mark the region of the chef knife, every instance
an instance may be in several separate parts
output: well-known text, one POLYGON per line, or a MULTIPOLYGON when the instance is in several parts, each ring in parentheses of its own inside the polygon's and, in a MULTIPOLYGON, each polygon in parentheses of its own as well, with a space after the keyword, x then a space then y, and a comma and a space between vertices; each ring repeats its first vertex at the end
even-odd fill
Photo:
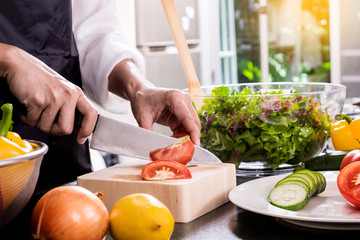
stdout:
MULTIPOLYGON (((168 136, 142 128, 104 116, 99 114, 90 142, 90 147, 96 150, 119 155, 130 157, 151 160, 149 155, 150 151, 160 148, 166 147, 176 142, 178 139, 168 136)), ((221 160, 207 150, 201 147, 195 145, 195 150, 192 159, 188 164, 214 164, 221 163, 221 160)), ((81 127, 83 116, 76 108, 75 115, 74 129, 81 127)), ((19 102, 15 98, 14 104, 19 112, 25 115, 27 114, 26 108, 19 102)))
MULTIPOLYGON (((99 114, 96 126, 91 138, 90 143, 91 148, 96 150, 129 157, 151 160, 149 155, 150 151, 168 146, 176 142, 178 139, 152 131, 107 117, 99 114)), ((214 154, 203 148, 195 145, 195 151, 192 160, 187 164, 216 164, 221 162, 214 154)))

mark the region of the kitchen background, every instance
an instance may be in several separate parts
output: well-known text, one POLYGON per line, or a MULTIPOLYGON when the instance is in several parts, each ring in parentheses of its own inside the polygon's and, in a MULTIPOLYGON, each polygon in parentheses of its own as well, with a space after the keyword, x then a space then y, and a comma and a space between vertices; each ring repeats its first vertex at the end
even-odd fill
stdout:
MULTIPOLYGON (((360 0, 175 0, 193 60, 201 85, 206 85, 268 81, 323 82, 340 83, 347 86, 348 105, 360 103, 360 0)), ((125 23, 123 30, 132 43, 143 53, 146 63, 146 77, 160 87, 183 89, 187 88, 185 77, 161 4, 161 0, 120 0, 120 17, 125 23)), ((99 108, 100 112, 107 114, 123 121, 136 124, 129 109, 127 114, 113 114, 99 108)), ((170 134, 170 130, 156 124, 153 130, 166 134, 170 134)), ((117 158, 111 155, 101 154, 107 158, 107 165, 118 162, 117 158)))

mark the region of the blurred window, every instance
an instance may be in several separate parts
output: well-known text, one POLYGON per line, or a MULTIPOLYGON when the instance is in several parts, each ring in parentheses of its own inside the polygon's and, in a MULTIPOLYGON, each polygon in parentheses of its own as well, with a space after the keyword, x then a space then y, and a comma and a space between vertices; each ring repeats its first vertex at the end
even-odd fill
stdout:
POLYGON ((220 19, 222 78, 224 83, 240 83, 266 81, 279 82, 289 81, 300 82, 330 82, 330 46, 329 23, 329 0, 220 0, 220 19), (235 63, 236 65, 237 73, 231 73, 235 63), (236 39, 233 43, 231 39, 236 39))
POLYGON ((237 63, 236 40, 235 27, 234 16, 235 12, 234 7, 234 0, 219 0, 220 22, 220 51, 219 55, 220 59, 220 68, 222 83, 229 84, 237 81, 238 77, 237 76, 237 63))

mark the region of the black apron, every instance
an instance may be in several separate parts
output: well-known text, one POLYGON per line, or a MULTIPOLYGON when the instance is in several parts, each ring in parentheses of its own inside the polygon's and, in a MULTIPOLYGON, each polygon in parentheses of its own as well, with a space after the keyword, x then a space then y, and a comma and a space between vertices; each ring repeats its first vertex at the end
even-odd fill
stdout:
MULTIPOLYGON (((79 65, 78 54, 72 32, 72 23, 71 0, 0 0, 0 42, 6 44, 15 45, 41 60, 64 77, 70 81, 81 87, 81 77, 79 65)), ((77 176, 91 171, 90 157, 88 143, 81 145, 76 143, 76 133, 64 136, 52 136, 30 127, 21 121, 21 108, 7 86, 5 79, 0 79, 0 104, 7 102, 14 102, 14 127, 13 131, 17 132, 25 139, 32 139, 44 142, 49 146, 49 151, 45 156, 42 163, 36 191, 45 190, 75 180, 77 176)))

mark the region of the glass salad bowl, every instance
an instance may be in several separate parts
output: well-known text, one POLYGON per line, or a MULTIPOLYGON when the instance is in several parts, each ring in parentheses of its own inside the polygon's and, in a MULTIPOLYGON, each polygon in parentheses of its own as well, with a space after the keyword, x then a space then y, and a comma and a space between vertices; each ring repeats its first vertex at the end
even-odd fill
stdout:
POLYGON ((262 83, 252 83, 202 87, 204 96, 192 95, 193 101, 197 103, 197 112, 202 126, 201 135, 201 145, 216 155, 221 161, 236 164, 237 176, 257 177, 273 175, 291 171, 295 168, 323 151, 330 136, 330 126, 336 114, 341 112, 345 101, 346 87, 339 84, 321 83, 266 82, 262 83))

